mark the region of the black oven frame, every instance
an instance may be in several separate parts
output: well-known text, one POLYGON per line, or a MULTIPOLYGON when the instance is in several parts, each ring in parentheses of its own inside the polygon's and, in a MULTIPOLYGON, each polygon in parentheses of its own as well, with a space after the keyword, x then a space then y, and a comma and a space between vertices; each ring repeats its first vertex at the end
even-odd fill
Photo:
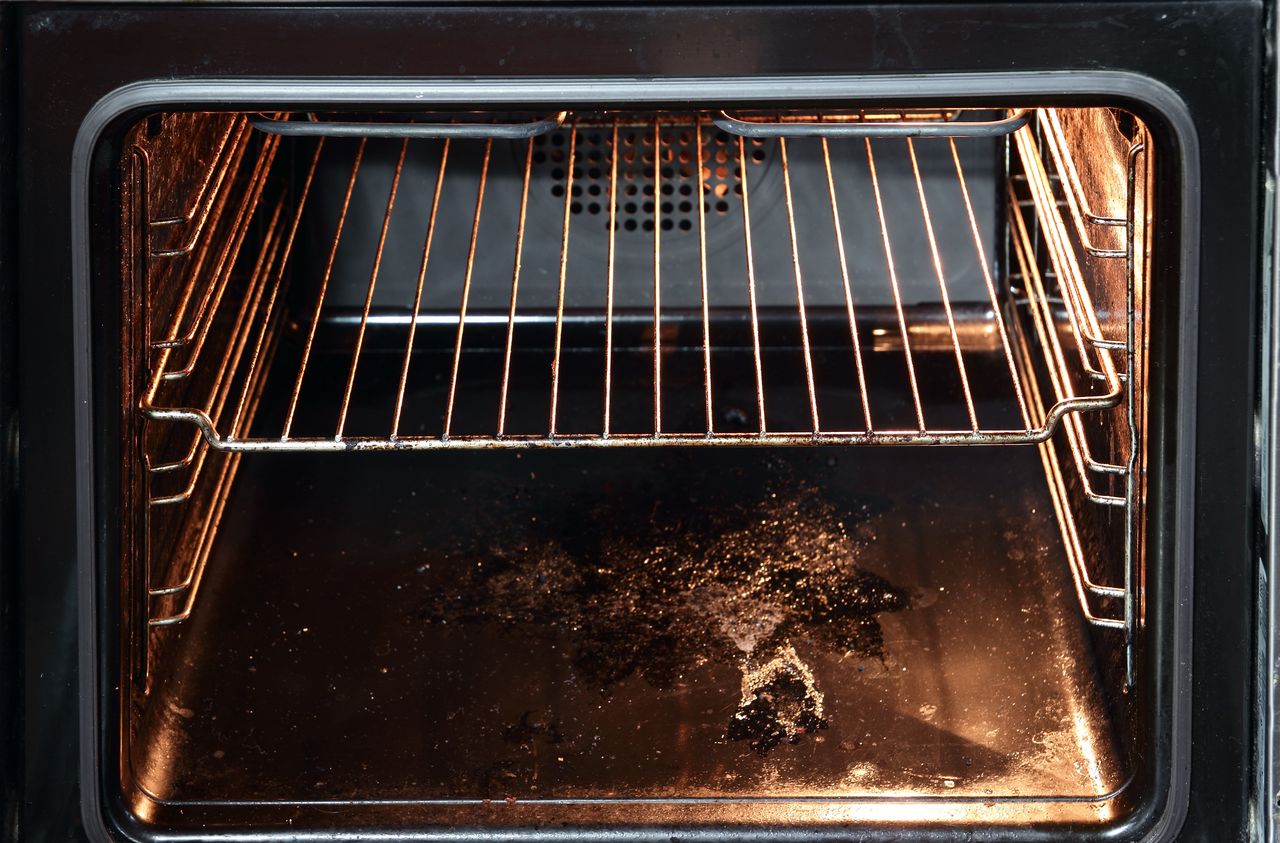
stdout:
MULTIPOLYGON (((906 91, 923 103, 965 102, 997 104, 989 91, 1000 90, 999 102, 1059 102, 1063 91, 1127 107, 1146 119, 1162 149, 1171 150, 1160 178, 1177 187, 1158 213, 1175 218, 1163 250, 1157 246, 1155 277, 1197 278, 1198 250, 1192 244, 1177 254, 1166 247, 1199 227, 1195 209, 1185 198, 1197 191, 1196 134, 1181 101, 1159 83, 1132 74, 1109 72, 959 75, 922 80, 897 75, 609 80, 581 78, 325 82, 298 79, 140 82, 118 89, 99 102, 82 125, 73 155, 72 228, 75 264, 78 357, 93 364, 78 372, 81 396, 106 393, 95 405, 83 399, 77 434, 81 451, 90 455, 85 473, 105 476, 119 489, 115 473, 124 456, 118 444, 129 437, 103 437, 95 420, 113 416, 120 405, 114 350, 121 346, 116 328, 127 311, 117 296, 100 292, 118 275, 119 252, 89 235, 91 221, 113 212, 114 167, 93 167, 95 152, 106 147, 111 161, 119 160, 117 137, 147 114, 183 107, 233 106, 268 111, 321 103, 326 107, 441 108, 474 103, 501 109, 544 106, 553 90, 558 104, 677 104, 690 101, 754 104, 782 102, 901 102, 906 91), (94 205, 93 185, 101 187, 101 204, 94 205)), ((103 795, 114 795, 112 772, 131 766, 126 752, 116 750, 115 730, 121 729, 121 697, 114 692, 116 678, 130 675, 119 656, 123 596, 112 591, 121 580, 113 554, 125 552, 108 542, 89 544, 90 525, 103 525, 97 507, 113 505, 82 490, 80 501, 82 628, 82 728, 86 746, 101 747, 94 757, 82 752, 82 787, 97 786, 103 795)), ((1177 813, 1186 787, 1186 731, 1179 726, 1186 672, 1174 671, 1154 695, 1154 663, 1184 664, 1190 617, 1150 600, 1149 631, 1167 629, 1149 653, 1139 653, 1139 743, 1152 749, 1133 763, 1149 768, 1117 789, 1122 801, 1132 794, 1168 794, 1173 798, 1167 810, 1177 813), (1175 701, 1167 716, 1150 701, 1156 695, 1175 701)), ((1194 289, 1180 299, 1158 296, 1153 321, 1172 340, 1156 355, 1177 372, 1152 384, 1178 395, 1177 407, 1194 406, 1194 337, 1188 335, 1197 296, 1194 289)), ((1173 527, 1150 527, 1159 538, 1149 564, 1160 573, 1160 588, 1176 594, 1187 580, 1191 495, 1178 495, 1173 527)), ((485 808, 475 799, 437 805, 430 799, 415 805, 427 826, 483 827, 485 808)), ((1175 466, 1193 462, 1192 419, 1180 415, 1151 437, 1152 458, 1167 449, 1175 466)), ((253 806, 228 803, 222 810, 240 810, 273 824, 293 807, 265 803, 253 806)), ((1155 499, 1183 481, 1166 471, 1153 473, 1149 492, 1155 499)), ((710 809, 706 800, 677 800, 692 817, 710 809)), ((592 804, 602 808, 618 801, 605 798, 562 809, 565 817, 592 804)), ((632 810, 642 824, 648 808, 665 800, 643 800, 632 810)), ((315 818, 338 805, 304 803, 315 818)), ((759 806, 762 800, 726 799, 718 802, 759 806)), ((799 825, 793 832, 809 838, 818 828, 799 825)), ((697 822, 691 820, 681 833, 692 834, 697 822)), ((1045 835, 1058 836, 1062 828, 1045 828, 1045 835)), ((294 831, 307 820, 297 817, 294 831)))
MULTIPOLYGON (((19 570, 5 579, 10 611, 18 613, 4 658, 22 672, 23 697, 15 701, 15 828, 19 836, 147 836, 112 795, 119 746, 110 744, 114 665, 116 584, 110 573, 118 512, 118 390, 112 386, 112 294, 101 283, 111 277, 114 226, 88 209, 110 207, 109 165, 112 133, 142 110, 163 105, 328 104, 396 93, 462 91, 491 103, 531 83, 560 103, 564 94, 599 103, 629 87, 631 101, 679 102, 707 87, 773 79, 779 87, 856 82, 855 96, 949 97, 975 103, 1025 94, 1063 103, 1099 97, 1127 105, 1149 119, 1182 164, 1183 217, 1160 238, 1177 245, 1180 231, 1200 234, 1169 257, 1183 263, 1184 294, 1162 325, 1171 348, 1153 348, 1153 360, 1180 360, 1177 372, 1155 372, 1151 452, 1168 458, 1152 467, 1151 534, 1176 549, 1164 575, 1150 581, 1150 638, 1167 644, 1145 671, 1161 692, 1150 710, 1160 781, 1143 783, 1149 797, 1111 833, 1144 837, 1242 837, 1257 810, 1258 625, 1261 619, 1253 490, 1260 298, 1262 7, 1230 0, 1222 3, 1107 3, 1078 5, 715 7, 332 7, 283 10, 256 6, 19 8, 4 15, 19 62, 7 140, 16 192, 17 265, 5 273, 17 305, 4 316, 17 338, 18 492, 10 498, 19 570), (440 30, 450 33, 438 51, 421 49, 440 30), (78 576, 83 602, 70 599, 78 576)), ((648 836, 741 836, 744 829, 648 829, 648 836)), ((518 833, 563 836, 584 829, 525 829, 518 833)), ((769 836, 808 836, 813 830, 771 828, 769 836)), ((1042 829, 1031 834, 1052 840, 1061 829, 1042 829)))

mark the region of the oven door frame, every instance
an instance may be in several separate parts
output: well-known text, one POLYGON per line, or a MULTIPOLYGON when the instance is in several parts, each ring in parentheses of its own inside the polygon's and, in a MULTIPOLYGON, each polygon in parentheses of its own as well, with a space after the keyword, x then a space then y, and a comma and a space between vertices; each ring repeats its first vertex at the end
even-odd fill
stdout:
MULTIPOLYGON (((446 108, 480 103, 485 108, 528 108, 554 101, 566 107, 601 103, 675 105, 694 100, 732 105, 830 101, 871 107, 880 102, 960 103, 982 105, 1028 101, 1060 102, 1065 94, 1103 100, 1134 109, 1151 123, 1160 149, 1179 159, 1178 241, 1193 244, 1182 251, 1176 271, 1189 293, 1181 297, 1181 313, 1156 325, 1176 324, 1179 374, 1173 389, 1180 412, 1172 447, 1174 464, 1188 467, 1194 460, 1195 348, 1194 326, 1199 270, 1194 234, 1200 225, 1193 197, 1199 192, 1198 137, 1185 105, 1174 92, 1152 79, 1134 74, 1101 71, 1081 73, 965 74, 920 78, 896 75, 618 80, 571 78, 494 78, 482 82, 441 79, 321 82, 299 79, 138 82, 113 91, 96 105, 82 125, 73 156, 72 207, 78 359, 93 361, 93 288, 90 184, 101 144, 146 113, 182 108, 229 108, 252 111, 290 110, 320 103, 325 110, 374 106, 379 109, 446 108)), ((1150 698, 1141 693, 1151 711, 1139 714, 1140 734, 1154 748, 1139 779, 1152 792, 1135 798, 1163 802, 1163 809, 1143 806, 1133 812, 1155 811, 1157 826, 1172 826, 1185 810, 1188 780, 1187 670, 1172 670, 1150 698)), ((106 649, 121 639, 121 630, 95 601, 102 582, 120 579, 115 566, 87 542, 82 545, 82 659, 83 746, 115 748, 111 725, 119 722, 120 701, 89 707, 117 678, 97 674, 106 649)), ((680 836, 696 834, 726 803, 764 823, 772 809, 760 799, 690 799, 618 800, 604 798, 571 800, 581 810, 617 811, 614 823, 625 822, 621 802, 634 801, 637 821, 669 828, 672 804, 693 820, 677 829, 680 836)), ((1189 579, 1192 521, 1182 516, 1172 537, 1154 528, 1156 576, 1176 594, 1185 590, 1189 579)), ((1164 627, 1163 641, 1149 657, 1173 665, 1188 665, 1191 619, 1188 603, 1180 603, 1166 616, 1164 608, 1152 608, 1150 632, 1164 627)), ((422 813, 425 828, 470 827, 480 834, 490 810, 480 800, 404 800, 422 813)), ((90 462, 95 452, 91 370, 79 369, 79 448, 90 462)), ((128 768, 127 757, 100 753, 82 756, 82 788, 108 788, 108 772, 128 768)), ((885 799, 826 800, 848 822, 866 823, 872 829, 894 812, 877 811, 885 799)), ((834 832, 820 810, 787 830, 798 838, 834 832)), ((99 524, 89 486, 82 486, 80 500, 82 537, 99 524)), ((575 808, 544 812, 521 806, 532 815, 516 824, 531 827, 573 815, 575 808)), ((305 823, 307 812, 340 807, 344 802, 306 802, 294 830, 305 823)), ((283 801, 278 809, 253 806, 268 818, 294 810, 283 801)), ((1194 510, 1191 493, 1177 495, 1183 515, 1194 510)), ((135 804, 159 799, 139 790, 127 796, 135 804)), ((1153 462, 1166 444, 1158 432, 1151 443, 1153 462)), ((606 833, 609 821, 599 827, 581 826, 578 834, 606 833)), ((966 800, 928 799, 939 810, 966 800)), ((1161 674, 1147 666, 1141 680, 1161 682, 1161 674)), ((1025 828, 996 826, 994 832, 1023 832, 1025 828)), ((1133 778, 1116 791, 1124 802, 1133 778)), ((86 801, 86 820, 99 813, 86 801)), ((502 828, 512 824, 511 818, 495 818, 502 828)), ((1186 490, 1188 478, 1179 478, 1174 484, 1186 490)), ((788 810, 801 813, 807 809, 798 803, 788 810)), ((883 828, 888 837, 901 829, 883 828)), ((249 807, 228 803, 228 810, 249 807)))
MULTIPOLYGON (((81 9, 26 9, 19 26, 23 55, 22 149, 31 155, 20 186, 22 236, 19 346, 28 362, 43 348, 52 377, 41 378, 37 362, 25 363, 19 400, 28 429, 20 454, 24 631, 28 641, 39 634, 42 612, 66 619, 56 585, 79 570, 79 664, 51 663, 47 679, 28 648, 26 708, 48 704, 67 714, 68 687, 81 689, 82 734, 57 735, 55 755, 79 754, 81 777, 39 782, 27 767, 28 829, 65 827, 96 839, 147 835, 108 795, 110 739, 102 724, 112 666, 108 613, 117 594, 96 564, 111 546, 112 484, 105 457, 111 454, 110 395, 92 351, 95 314, 90 301, 90 241, 105 234, 87 210, 111 185, 88 181, 97 133, 128 113, 121 101, 95 112, 112 92, 149 79, 224 86, 209 106, 235 106, 228 78, 266 80, 253 102, 306 105, 297 88, 262 97, 285 79, 369 96, 368 84, 423 89, 426 80, 484 86, 506 78, 527 86, 538 71, 567 74, 548 78, 559 102, 565 78, 601 79, 624 68, 647 84, 660 77, 677 86, 692 77, 741 82, 743 73, 768 73, 784 89, 800 70, 830 80, 833 62, 824 55, 782 54, 776 48, 834 31, 865 49, 833 63, 839 69, 868 72, 857 95, 972 96, 995 90, 1001 99, 1041 94, 1063 104, 1123 79, 1113 96, 1176 118, 1183 163, 1183 260, 1194 266, 1196 249, 1227 283, 1196 300, 1209 281, 1192 272, 1179 305, 1179 368, 1155 395, 1178 394, 1177 419, 1156 420, 1177 431, 1168 488, 1152 485, 1153 534, 1170 536, 1184 561, 1171 565, 1171 590, 1153 589, 1150 598, 1170 611, 1153 633, 1173 648, 1152 675, 1177 693, 1163 694, 1154 714, 1169 723, 1169 786, 1113 833, 1164 838, 1178 830, 1189 803, 1188 835, 1246 829, 1251 792, 1239 771, 1256 763, 1248 736, 1256 702, 1246 697, 1257 620, 1248 499, 1254 396, 1252 347, 1257 335, 1257 93, 1261 44, 1250 41, 1262 14, 1258 3, 1226 2, 1191 13, 1185 4, 1102 3, 1086 12, 1100 26, 1084 33, 1063 6, 876 6, 716 9, 627 7, 583 11, 553 6, 519 10, 202 8, 193 12, 81 9), (491 36, 494 15, 522 39, 573 49, 565 34, 586 26, 597 33, 594 49, 551 57, 537 49, 513 60, 491 36), (689 51, 668 36, 717 29, 754 34, 753 44, 725 45, 726 54, 689 51), (1238 64, 1207 80, 1175 61, 1191 47, 1194 55, 1234 55, 1238 64), (271 35, 293 38, 282 53, 246 55, 230 16, 255 45, 271 35), (327 44, 363 36, 391 51, 370 49, 363 60, 324 51, 327 44), (412 49, 445 24, 463 34, 429 58, 412 49), (56 809, 68 793, 82 805, 82 831, 56 809), (41 406, 75 409, 74 417, 41 425, 41 406), (655 44, 645 56, 606 54, 618 44, 655 44), (42 511, 41 498, 68 501, 75 495, 75 513, 42 511), (967 21, 976 42, 947 43, 948 33, 967 21), (1152 36, 1134 46, 1117 32, 1145 26, 1152 36), (373 78, 355 86, 324 77, 356 71, 373 78), (1182 13, 1193 26, 1160 30, 1160 21, 1182 13), (73 91, 56 103, 32 95, 69 89, 73 91), (1193 530, 1214 537, 1212 547, 1192 544, 1193 530), (1222 80, 1248 104, 1240 109, 1222 89, 1222 80), (199 35, 203 53, 181 53, 199 35), (69 205, 45 200, 50 193, 73 197, 69 205), (1215 143, 1195 145, 1207 126, 1215 143), (74 248, 58 253, 70 228, 74 248), (1192 492, 1212 505, 1195 510, 1192 492), (1194 604, 1198 635, 1189 636, 1194 604), (999 62, 982 52, 1000 46, 999 62), (41 246, 55 250, 41 262, 41 246)), ((741 836, 743 829, 680 829, 680 836, 741 836)), ((50 738, 47 721, 43 733, 27 729, 28 748, 50 738)))

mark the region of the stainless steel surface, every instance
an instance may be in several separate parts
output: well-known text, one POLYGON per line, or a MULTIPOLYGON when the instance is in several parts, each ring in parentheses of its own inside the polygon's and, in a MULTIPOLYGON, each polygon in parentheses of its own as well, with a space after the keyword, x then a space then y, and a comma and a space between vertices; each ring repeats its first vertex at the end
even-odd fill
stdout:
POLYGON ((530 138, 553 131, 564 124, 569 112, 561 111, 549 118, 522 123, 508 124, 493 122, 470 123, 456 119, 444 122, 421 122, 371 121, 351 122, 314 118, 307 122, 292 122, 257 116, 251 118, 254 127, 263 132, 287 136, 417 138, 456 138, 487 139, 496 138, 519 139, 530 138))
MULTIPOLYGON (((1258 449, 1260 516, 1265 532, 1260 578, 1266 592, 1259 632, 1264 642, 1265 663, 1260 671, 1263 687, 1264 715, 1258 724, 1257 739, 1262 762, 1257 772, 1262 798, 1257 801, 1257 820, 1266 841, 1273 843, 1280 835, 1280 574, 1280 463, 1280 286, 1280 262, 1273 259, 1264 267, 1261 301, 1263 327, 1260 336, 1263 352, 1260 358, 1260 404, 1262 411, 1258 449)), ((1277 180, 1280 176, 1280 126, 1274 126, 1267 145, 1269 169, 1265 183, 1264 206, 1270 217, 1262 232, 1262 254, 1275 255, 1280 242, 1280 217, 1277 213, 1277 180)), ((1280 85, 1272 84, 1272 109, 1280 105, 1280 85)), ((1280 22, 1273 17, 1271 21, 1271 37, 1276 37, 1280 22)))
MULTIPOLYGON (((250 458, 227 506, 200 613, 173 631, 175 657, 140 728, 136 769, 161 812, 303 801, 348 806, 390 800, 406 806, 441 800, 535 806, 547 800, 722 799, 814 799, 893 805, 905 816, 928 817, 931 804, 948 803, 957 818, 1008 798, 1028 812, 1075 804, 1081 820, 1105 820, 1128 776, 1081 617, 1068 598, 1073 587, 1037 456, 1030 449, 957 449, 945 473, 929 451, 799 449, 776 453, 720 449, 548 453, 386 454, 340 461, 304 454, 250 458), (769 661, 775 649, 794 651, 822 695, 824 725, 765 746, 752 732, 730 734, 746 668, 769 661), (870 601, 854 615, 862 632, 842 645, 828 637, 841 619, 788 596, 792 588, 870 601), (740 602, 726 584, 756 573, 768 587, 740 602), (780 585, 801 568, 814 580, 780 585), (848 576, 860 590, 839 591, 848 576)), ((799 382, 788 391, 799 415, 808 413, 799 382)), ((320 363, 341 372, 340 357, 320 363)))
POLYGON ((722 110, 713 119, 716 126, 730 133, 746 137, 813 137, 850 138, 889 137, 901 138, 924 137, 993 137, 1008 134, 1027 124, 1031 118, 1031 111, 1026 108, 1011 109, 1006 117, 992 120, 973 119, 965 109, 931 114, 909 114, 901 112, 861 112, 848 119, 833 119, 825 114, 814 123, 795 119, 763 120, 740 119, 722 110))

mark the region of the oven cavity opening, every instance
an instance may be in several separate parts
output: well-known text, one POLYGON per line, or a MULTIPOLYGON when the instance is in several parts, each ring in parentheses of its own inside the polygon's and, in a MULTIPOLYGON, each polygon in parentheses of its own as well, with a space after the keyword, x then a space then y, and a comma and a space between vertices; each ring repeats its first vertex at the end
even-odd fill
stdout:
POLYGON ((456 809, 489 824, 494 800, 569 819, 582 801, 615 804, 626 821, 657 822, 678 804, 828 805, 819 822, 1106 823, 1122 812, 1134 762, 1134 690, 1141 687, 1147 341, 1154 183, 1152 135, 1134 115, 1109 107, 739 109, 710 103, 686 110, 587 109, 539 112, 170 112, 151 115, 126 134, 120 158, 128 499, 123 527, 125 787, 160 825, 235 814, 270 826, 303 804, 334 805, 353 823, 428 825, 456 809))

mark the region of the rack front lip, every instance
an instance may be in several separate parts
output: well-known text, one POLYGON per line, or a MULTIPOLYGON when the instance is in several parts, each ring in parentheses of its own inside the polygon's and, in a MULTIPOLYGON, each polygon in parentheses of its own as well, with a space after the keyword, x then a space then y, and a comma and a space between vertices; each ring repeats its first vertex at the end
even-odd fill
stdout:
POLYGON ((588 447, 647 447, 702 446, 713 440, 718 444, 739 447, 898 445, 988 445, 1035 444, 1052 438, 1062 417, 1073 411, 1103 409, 1116 406, 1118 394, 1058 405, 1049 413, 1047 426, 1043 430, 940 431, 924 433, 908 430, 842 431, 803 432, 795 431, 689 433, 611 433, 607 435, 553 434, 507 434, 497 437, 474 435, 432 436, 398 436, 394 438, 345 437, 341 438, 291 437, 277 440, 225 438, 218 434, 206 414, 199 410, 144 409, 147 418, 185 422, 197 426, 207 441, 217 450, 246 453, 260 452, 406 451, 411 450, 588 447))
MULTIPOLYGON (((72 170, 72 213, 75 333, 77 453, 82 470, 93 471, 91 306, 89 288, 90 221, 88 190, 92 154, 106 129, 121 118, 146 108, 199 104, 227 108, 254 102, 259 109, 280 104, 308 105, 313 103, 410 105, 482 102, 493 105, 537 103, 547 98, 538 94, 553 85, 560 102, 681 100, 706 97, 711 90, 721 102, 774 102, 803 97, 808 100, 841 97, 876 103, 909 90, 914 98, 991 98, 991 90, 1000 91, 1000 99, 1039 97, 1051 101, 1069 91, 1114 97, 1158 111, 1172 129, 1180 156, 1183 297, 1179 332, 1177 477, 1173 478, 1180 508, 1170 574, 1177 594, 1187 594, 1190 584, 1193 479, 1196 336, 1194 316, 1198 287, 1198 222, 1199 154, 1195 125, 1178 95, 1157 80, 1131 73, 1111 71, 854 77, 842 76, 735 79, 568 80, 558 79, 422 83, 252 80, 133 83, 106 95, 88 114, 76 139, 72 170)), ((113 753, 110 726, 102 721, 101 711, 114 709, 110 689, 99 674, 98 646, 112 646, 109 634, 104 640, 98 617, 94 488, 81 483, 77 495, 81 612, 80 674, 82 683, 81 744, 82 818, 96 839, 109 840, 104 803, 115 790, 99 756, 113 753)), ((1149 820, 1157 836, 1166 837, 1185 813, 1189 783, 1189 700, 1190 600, 1179 600, 1173 618, 1175 633, 1167 642, 1178 670, 1171 671, 1167 735, 1169 788, 1161 794, 1159 815, 1149 820)))

